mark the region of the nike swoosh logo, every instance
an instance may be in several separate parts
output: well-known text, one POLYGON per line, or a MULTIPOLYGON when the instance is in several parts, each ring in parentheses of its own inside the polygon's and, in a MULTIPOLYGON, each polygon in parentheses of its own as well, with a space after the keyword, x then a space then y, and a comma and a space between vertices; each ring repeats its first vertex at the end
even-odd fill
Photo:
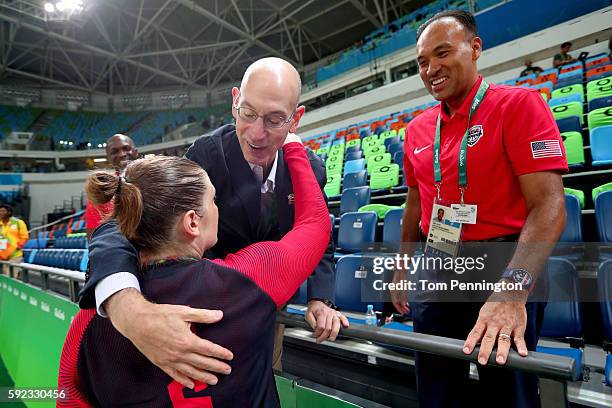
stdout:
POLYGON ((423 151, 427 149, 431 146, 431 145, 432 144, 428 145, 420 149, 415 147, 414 152, 414 154, 418 154, 423 151))

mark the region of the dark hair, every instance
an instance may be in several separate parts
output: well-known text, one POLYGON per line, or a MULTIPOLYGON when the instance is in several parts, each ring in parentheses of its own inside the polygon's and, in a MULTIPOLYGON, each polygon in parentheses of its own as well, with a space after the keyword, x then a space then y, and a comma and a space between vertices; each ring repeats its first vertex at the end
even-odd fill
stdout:
POLYGON ((136 160, 128 165, 124 177, 105 171, 96 171, 88 177, 85 189, 89 200, 95 205, 107 203, 114 199, 114 210, 112 215, 117 221, 121 231, 130 241, 141 249, 154 252, 169 244, 178 217, 192 209, 202 217, 204 211, 202 198, 206 190, 208 177, 205 171, 193 161, 178 157, 154 156, 136 160))
POLYGON ((13 211, 11 206, 7 204, 0 204, 0 208, 2 208, 6 209, 7 213, 8 211, 11 216, 13 211))
POLYGON ((469 33, 474 37, 478 37, 478 30, 476 21, 472 13, 466 11, 460 10, 447 10, 438 13, 429 19, 418 28, 417 33, 417 42, 425 29, 434 22, 440 19, 445 18, 452 18, 456 20, 464 27, 465 31, 469 33))
POLYGON ((561 48, 564 48, 568 46, 572 46, 572 43, 568 41, 567 41, 563 43, 562 42, 561 48))

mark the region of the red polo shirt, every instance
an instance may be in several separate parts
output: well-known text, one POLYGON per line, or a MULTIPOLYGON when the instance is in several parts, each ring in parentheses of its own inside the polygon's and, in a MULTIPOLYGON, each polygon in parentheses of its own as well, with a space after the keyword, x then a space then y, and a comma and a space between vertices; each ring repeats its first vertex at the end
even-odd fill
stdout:
MULTIPOLYGON (((539 171, 555 171, 566 172, 568 168, 561 136, 549 108, 537 90, 500 85, 490 84, 485 97, 470 122, 470 136, 468 140, 467 167, 468 185, 465 194, 465 203, 478 205, 477 221, 475 225, 464 224, 463 240, 482 240, 521 232, 527 216, 526 204, 520 188, 518 176, 539 171)), ((436 195, 433 170, 433 143, 437 119, 442 103, 427 110, 409 123, 406 133, 404 152, 404 163, 407 186, 418 188, 421 202, 421 227, 424 233, 428 233, 433 201, 436 195)), ((471 103, 482 80, 480 75, 478 80, 459 110, 451 118, 443 108, 441 116, 441 164, 442 178, 441 195, 443 200, 457 204, 460 200, 458 185, 458 154, 463 135, 468 125, 468 117, 471 103)))

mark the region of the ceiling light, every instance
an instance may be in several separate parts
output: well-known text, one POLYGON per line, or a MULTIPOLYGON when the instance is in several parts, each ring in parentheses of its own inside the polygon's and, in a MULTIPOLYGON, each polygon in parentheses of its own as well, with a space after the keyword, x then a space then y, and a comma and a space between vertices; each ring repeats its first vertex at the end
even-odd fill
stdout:
POLYGON ((51 13, 55 12, 55 6, 51 3, 48 2, 44 4, 44 8, 47 13, 51 13))
POLYGON ((98 162, 106 162, 106 159, 104 158, 94 158, 93 161, 97 163, 98 162))
POLYGON ((64 2, 62 1, 58 1, 55 6, 57 10, 61 12, 65 10, 66 7, 64 2))

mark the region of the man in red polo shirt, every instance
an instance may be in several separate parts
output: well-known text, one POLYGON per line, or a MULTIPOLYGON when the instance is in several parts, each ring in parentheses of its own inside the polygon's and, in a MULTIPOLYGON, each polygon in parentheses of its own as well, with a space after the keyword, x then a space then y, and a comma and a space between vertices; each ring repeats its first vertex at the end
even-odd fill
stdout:
MULTIPOLYGON (((442 103, 429 109, 410 122, 407 130, 404 151, 405 175, 409 188, 403 222, 402 243, 418 242, 421 233, 431 247, 436 233, 457 236, 454 255, 461 251, 458 242, 481 241, 518 242, 515 250, 500 256, 489 256, 486 267, 501 282, 522 282, 524 290, 501 293, 479 302, 418 302, 408 305, 405 292, 392 293, 394 306, 402 313, 407 313, 411 305, 415 332, 465 339, 464 352, 470 355, 479 341, 479 393, 468 393, 469 363, 418 353, 415 359, 420 406, 436 407, 474 405, 480 402, 498 406, 539 406, 538 381, 535 376, 514 371, 485 367, 493 348, 497 346, 495 364, 504 365, 511 345, 523 356, 536 347, 543 317, 543 303, 527 302, 527 298, 565 224, 564 194, 561 174, 568 169, 561 137, 550 111, 536 90, 489 84, 478 74, 477 61, 482 51, 482 41, 478 36, 475 19, 469 12, 445 11, 434 16, 418 30, 417 61, 421 78, 427 90, 442 103), (441 204, 449 217, 450 209, 469 208, 461 221, 453 215, 458 223, 432 223, 441 204)), ((395 280, 407 279, 407 271, 396 271, 395 280)), ((403 252, 412 255, 411 244, 403 246, 403 252)))
MULTIPOLYGON (((128 164, 138 157, 138 151, 132 139, 126 135, 120 134, 115 134, 106 141, 106 156, 107 160, 112 166, 117 174, 122 173, 128 164)), ((101 223, 105 217, 113 211, 113 206, 112 202, 99 206, 94 206, 88 201, 86 204, 86 227, 87 237, 90 238, 91 234, 101 223)))

